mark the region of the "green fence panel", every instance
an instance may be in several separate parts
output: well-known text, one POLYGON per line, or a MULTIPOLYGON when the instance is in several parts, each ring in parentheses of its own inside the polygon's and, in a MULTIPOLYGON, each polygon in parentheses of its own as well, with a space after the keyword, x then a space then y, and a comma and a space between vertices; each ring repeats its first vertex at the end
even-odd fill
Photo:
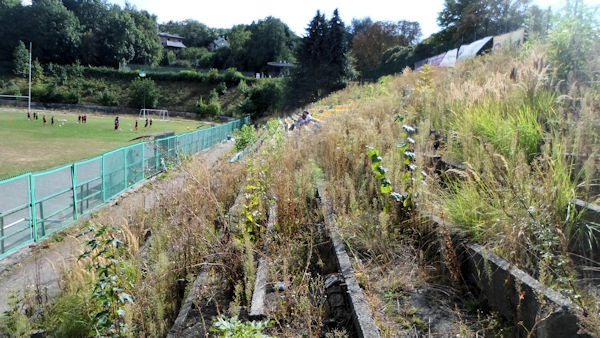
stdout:
POLYGON ((61 229, 74 220, 73 182, 72 171, 72 164, 45 172, 33 174, 34 200, 37 231, 34 240, 40 240, 61 229))
POLYGON ((30 174, 24 174, 4 181, 0 181, 0 256, 9 253, 18 248, 33 241, 33 234, 30 220, 31 216, 30 192, 30 174))
POLYGON ((144 169, 145 177, 150 177, 160 172, 160 168, 158 165, 158 160, 157 153, 158 155, 157 146, 157 142, 153 141, 151 142, 145 142, 143 146, 144 146, 144 169))
POLYGON ((124 149, 126 161, 126 168, 127 188, 140 182, 144 179, 144 161, 143 157, 144 151, 144 144, 137 144, 131 146, 124 149))
POLYGON ((83 215, 88 213, 99 206, 103 204, 102 193, 102 156, 85 161, 74 163, 75 171, 75 178, 74 182, 75 186, 75 190, 77 215, 83 215))
POLYGON ((88 213, 104 204, 108 200, 115 197, 128 188, 162 171, 164 164, 176 162, 181 154, 194 155, 225 139, 231 132, 249 121, 248 117, 218 126, 147 142, 143 142, 111 151, 97 157, 35 174, 28 173, 12 178, 0 181, 0 258, 34 241, 38 241, 67 226, 80 216, 88 213))
POLYGON ((105 196, 107 200, 114 198, 114 197, 127 188, 126 182, 125 159, 125 152, 122 148, 103 155, 104 159, 104 170, 103 175, 105 182, 104 181, 105 196))

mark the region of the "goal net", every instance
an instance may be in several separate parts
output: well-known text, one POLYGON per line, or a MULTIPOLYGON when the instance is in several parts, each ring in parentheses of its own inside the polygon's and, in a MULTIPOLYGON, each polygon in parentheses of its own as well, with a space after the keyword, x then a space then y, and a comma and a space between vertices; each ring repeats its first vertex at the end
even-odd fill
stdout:
POLYGON ((151 109, 140 109, 139 116, 140 119, 144 119, 154 117, 158 118, 162 120, 167 120, 169 116, 168 111, 169 110, 151 109))

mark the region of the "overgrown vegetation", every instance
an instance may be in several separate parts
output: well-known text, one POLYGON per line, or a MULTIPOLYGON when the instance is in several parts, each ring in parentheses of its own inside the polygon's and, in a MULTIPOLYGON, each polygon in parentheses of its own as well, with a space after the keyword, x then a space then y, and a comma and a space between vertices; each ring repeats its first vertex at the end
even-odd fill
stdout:
MULTIPOLYGON (((598 70, 598 53, 578 60, 553 56, 553 49, 567 42, 580 43, 574 37, 577 25, 558 24, 547 40, 531 41, 522 50, 502 50, 458 63, 454 69, 405 70, 402 75, 382 77, 376 84, 353 85, 318 102, 319 108, 345 103, 351 108, 325 115, 318 129, 303 128, 286 134, 278 120, 270 120, 264 128, 244 127, 235 150, 243 149, 260 137, 261 143, 238 164, 219 163, 209 169, 197 163, 187 168, 188 188, 171 194, 158 209, 119 226, 115 234, 125 246, 105 252, 116 261, 109 269, 117 284, 130 280, 132 303, 107 295, 114 301, 107 307, 81 290, 91 290, 104 280, 99 270, 89 272, 77 262, 59 300, 47 308, 48 323, 32 316, 32 323, 15 308, 2 323, 16 335, 38 325, 56 332, 94 333, 99 324, 93 316, 80 315, 80 326, 66 325, 67 304, 86 309, 85 314, 108 312, 133 334, 165 335, 177 309, 176 279, 191 281, 201 268, 208 278, 196 300, 199 316, 196 325, 198 332, 237 335, 309 336, 345 334, 324 296, 327 291, 326 276, 333 272, 318 248, 326 241, 319 233, 323 218, 316 187, 320 181, 335 210, 335 221, 350 254, 355 273, 383 335, 518 335, 524 331, 520 323, 504 323, 466 292, 452 234, 457 232, 493 251, 573 301, 578 307, 582 333, 600 335, 597 292, 582 289, 574 257, 598 254, 598 226, 583 222, 571 203, 574 197, 597 201, 598 164, 596 160, 600 147, 598 127, 600 89, 595 81, 580 81, 598 70), (272 263, 267 276, 274 295, 266 310, 271 323, 241 322, 252 300, 258 259, 265 256, 272 263), (149 249, 138 251, 144 229, 152 228, 149 249), (277 216, 270 233, 267 229, 270 205, 277 205, 277 216), (432 215, 446 222, 433 225, 432 215)), ((583 35, 593 50, 600 47, 599 35, 583 35)))

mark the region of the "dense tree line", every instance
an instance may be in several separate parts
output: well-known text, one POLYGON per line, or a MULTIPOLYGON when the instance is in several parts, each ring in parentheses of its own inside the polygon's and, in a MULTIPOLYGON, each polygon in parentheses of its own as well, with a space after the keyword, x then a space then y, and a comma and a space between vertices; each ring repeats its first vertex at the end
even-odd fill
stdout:
POLYGON ((157 63, 161 57, 162 48, 157 36, 156 16, 126 5, 124 9, 116 5, 110 5, 102 0, 33 0, 31 5, 25 6, 16 0, 0 0, 0 60, 10 61, 15 48, 21 41, 34 43, 33 57, 43 63, 71 64, 79 60, 82 64, 116 66, 122 62, 157 63))

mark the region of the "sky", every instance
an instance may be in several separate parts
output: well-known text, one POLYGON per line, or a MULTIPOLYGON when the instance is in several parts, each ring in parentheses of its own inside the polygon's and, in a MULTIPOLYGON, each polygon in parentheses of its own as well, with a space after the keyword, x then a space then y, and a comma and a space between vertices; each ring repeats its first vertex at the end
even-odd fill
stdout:
MULTIPOLYGON (((236 24, 248 24, 268 16, 272 16, 278 18, 288 25, 297 35, 301 36, 305 35, 305 30, 318 9, 329 18, 337 7, 341 17, 348 26, 353 18, 360 18, 369 17, 374 21, 393 21, 406 20, 419 22, 423 32, 422 39, 440 30, 436 21, 438 13, 444 8, 444 0, 348 0, 344 1, 314 0, 289 1, 283 0, 185 0, 109 0, 108 3, 115 3, 123 6, 126 1, 137 8, 146 10, 151 13, 157 15, 159 24, 170 20, 177 21, 188 19, 194 19, 212 28, 230 28, 236 24)), ((566 0, 533 0, 533 3, 544 8, 550 6, 554 9, 562 7, 566 0)), ((595 5, 600 4, 600 0, 585 0, 586 4, 595 5)))

